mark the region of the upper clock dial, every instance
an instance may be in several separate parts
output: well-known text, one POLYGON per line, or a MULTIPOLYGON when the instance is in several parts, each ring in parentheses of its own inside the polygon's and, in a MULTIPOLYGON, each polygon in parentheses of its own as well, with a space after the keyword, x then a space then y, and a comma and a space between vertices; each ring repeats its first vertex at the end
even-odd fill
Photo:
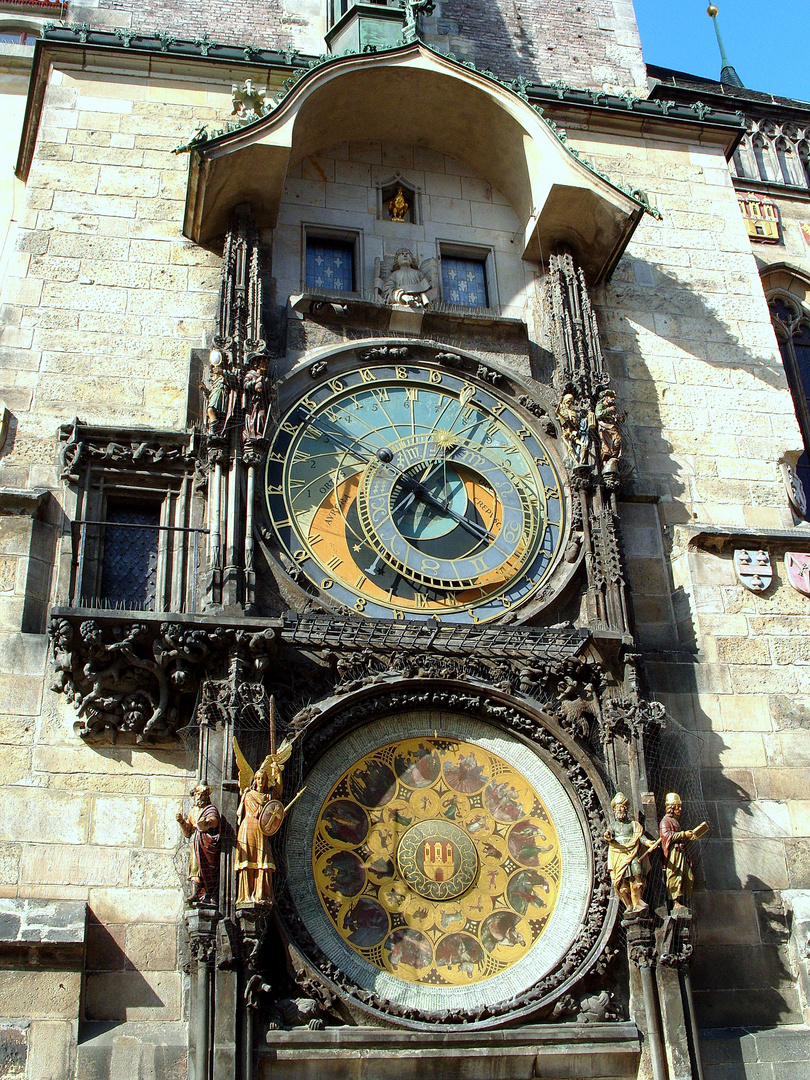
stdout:
POLYGON ((561 481, 543 442, 497 391, 425 363, 404 363, 356 368, 317 384, 285 414, 268 453, 266 485, 268 511, 281 545, 311 581, 334 600, 370 617, 440 617, 446 621, 481 622, 497 617, 535 592, 554 567, 562 538, 564 507, 561 481))

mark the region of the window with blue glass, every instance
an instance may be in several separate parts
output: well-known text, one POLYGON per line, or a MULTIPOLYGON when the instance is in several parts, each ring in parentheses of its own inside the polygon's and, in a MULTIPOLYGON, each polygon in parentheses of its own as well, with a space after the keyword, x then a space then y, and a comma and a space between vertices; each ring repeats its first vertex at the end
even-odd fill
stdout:
POLYGON ((486 261, 482 259, 468 258, 443 255, 442 260, 442 286, 444 302, 451 305, 460 305, 474 307, 487 308, 489 304, 486 275, 486 261))
POLYGON ((350 292, 355 291, 354 256, 354 244, 350 241, 313 237, 307 237, 306 248, 306 287, 317 290, 350 292))

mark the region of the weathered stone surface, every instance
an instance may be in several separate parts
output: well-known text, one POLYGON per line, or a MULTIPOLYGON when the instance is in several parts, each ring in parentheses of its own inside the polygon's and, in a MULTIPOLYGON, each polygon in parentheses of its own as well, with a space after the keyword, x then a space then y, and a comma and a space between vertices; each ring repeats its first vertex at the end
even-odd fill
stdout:
POLYGON ((168 1021, 180 1019, 181 999, 180 975, 174 972, 153 972, 124 971, 120 972, 104 972, 88 974, 86 981, 85 1004, 85 1016, 90 1021, 141 1020, 158 1020, 168 1021))
POLYGON ((125 886, 128 882, 130 852, 124 847, 116 848, 82 845, 26 845, 23 850, 20 874, 22 883, 37 884, 100 886, 125 886))
POLYGON ((127 933, 127 946, 126 951, 128 964, 137 970, 174 971, 177 966, 178 927, 172 924, 158 923, 142 923, 129 926, 127 933))
MULTIPOLYGON (((770 891, 789 887, 789 881, 785 841, 769 839, 740 839, 733 842, 708 839, 703 860, 703 867, 708 888, 721 890, 750 889, 756 891, 770 891)), ((798 845, 802 841, 792 841, 798 845)))
POLYGON ((42 1080, 63 1080, 71 1074, 75 1066, 77 1031, 77 1024, 73 1021, 45 1020, 36 1020, 31 1023, 29 1041, 29 1076, 42 1080))
POLYGON ((759 935, 755 897, 750 891, 696 892, 694 898, 695 918, 698 925, 701 946, 728 945, 758 945, 760 940, 759 935))
POLYGON ((785 841, 785 847, 790 888, 797 889, 805 889, 810 888, 810 840, 803 839, 785 841))
POLYGON ((96 796, 93 800, 90 842, 96 844, 129 847, 139 845, 143 834, 143 800, 139 797, 116 795, 96 796))
POLYGON ((98 919, 103 922, 171 922, 179 918, 182 911, 183 895, 178 883, 177 889, 93 888, 90 892, 90 908, 98 919))
POLYGON ((5 970, 0 972, 0 1017, 37 1017, 43 1019, 78 1019, 80 1002, 81 976, 79 971, 41 971, 5 970))
POLYGON ((88 796, 34 788, 11 787, 6 789, 0 802, 0 840, 20 840, 26 842, 80 844, 87 842, 89 823, 90 800, 88 796))

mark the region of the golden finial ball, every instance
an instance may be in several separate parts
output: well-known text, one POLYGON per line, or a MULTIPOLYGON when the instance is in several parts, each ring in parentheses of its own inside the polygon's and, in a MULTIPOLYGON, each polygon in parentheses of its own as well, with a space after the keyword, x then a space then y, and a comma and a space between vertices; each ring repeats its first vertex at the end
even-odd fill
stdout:
POLYGON ((707 7, 707 13, 711 18, 715 18, 719 13, 719 9, 716 5, 712 4, 707 7))

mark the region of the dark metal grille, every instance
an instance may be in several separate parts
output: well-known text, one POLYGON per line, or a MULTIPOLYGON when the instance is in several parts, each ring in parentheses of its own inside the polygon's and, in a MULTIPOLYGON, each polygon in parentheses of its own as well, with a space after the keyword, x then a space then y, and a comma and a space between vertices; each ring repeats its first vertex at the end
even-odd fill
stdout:
POLYGON ((129 506, 110 504, 107 510, 107 521, 103 534, 103 551, 100 596, 111 605, 142 610, 155 610, 160 514, 159 506, 129 506))

